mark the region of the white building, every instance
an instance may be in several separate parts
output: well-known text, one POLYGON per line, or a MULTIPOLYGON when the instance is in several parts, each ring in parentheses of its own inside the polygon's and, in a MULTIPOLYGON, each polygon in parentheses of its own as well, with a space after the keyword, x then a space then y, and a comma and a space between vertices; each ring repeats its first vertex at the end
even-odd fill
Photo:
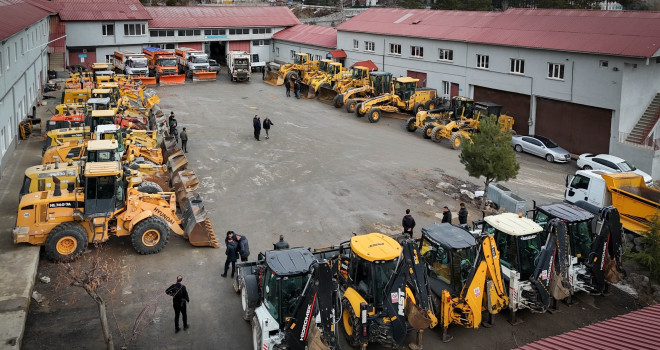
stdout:
POLYGON ((28 113, 32 115, 32 107, 35 106, 41 90, 48 77, 47 70, 48 61, 47 46, 49 39, 49 16, 57 12, 47 3, 43 4, 18 0, 0 4, 0 66, 0 170, 4 168, 11 153, 16 146, 18 138, 18 124, 25 119, 28 113))

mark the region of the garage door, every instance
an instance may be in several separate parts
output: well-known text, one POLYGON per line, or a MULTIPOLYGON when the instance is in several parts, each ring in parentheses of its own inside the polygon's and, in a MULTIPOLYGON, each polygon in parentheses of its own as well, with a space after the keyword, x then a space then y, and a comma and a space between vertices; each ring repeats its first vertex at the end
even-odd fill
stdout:
POLYGON ((230 41, 229 44, 229 51, 244 51, 249 53, 250 51, 250 41, 230 41))
POLYGON ((80 65, 90 68, 92 64, 97 62, 96 59, 96 54, 95 50, 89 49, 69 49, 69 66, 80 65))
POLYGON ((551 138, 568 151, 576 154, 587 153, 609 153, 609 145, 612 111, 610 110, 543 98, 537 98, 536 122, 535 133, 551 138))
POLYGON ((486 101, 495 103, 503 106, 502 114, 503 113, 514 117, 514 130, 519 134, 528 134, 529 129, 528 124, 530 113, 530 97, 527 95, 492 89, 478 86, 474 86, 474 101, 486 101))
POLYGON ((407 72, 407 76, 413 78, 420 79, 417 83, 417 87, 426 87, 427 80, 427 74, 425 73, 414 71, 408 70, 407 72))

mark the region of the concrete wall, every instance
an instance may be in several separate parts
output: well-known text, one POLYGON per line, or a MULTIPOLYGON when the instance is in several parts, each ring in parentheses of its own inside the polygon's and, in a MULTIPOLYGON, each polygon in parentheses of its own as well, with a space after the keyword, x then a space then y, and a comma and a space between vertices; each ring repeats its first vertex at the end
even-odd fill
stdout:
POLYGON ((18 125, 20 121, 24 120, 35 104, 40 94, 40 90, 47 79, 47 65, 48 61, 47 46, 49 29, 48 18, 46 17, 3 41, 0 45, 0 172, 5 166, 8 158, 18 142, 18 125))
POLYGON ((293 62, 293 59, 291 55, 291 51, 307 53, 311 54, 315 57, 317 55, 324 59, 331 50, 335 48, 331 48, 295 43, 276 39, 271 42, 275 51, 270 53, 270 60, 280 64, 293 62))
POLYGON ((109 21, 105 22, 79 21, 68 21, 66 24, 66 35, 67 33, 66 43, 67 47, 94 47, 118 45, 142 45, 149 42, 149 29, 146 21, 109 21), (146 35, 134 36, 127 36, 124 32, 124 24, 145 24, 146 35), (114 24, 114 36, 102 36, 102 28, 104 24, 114 24))

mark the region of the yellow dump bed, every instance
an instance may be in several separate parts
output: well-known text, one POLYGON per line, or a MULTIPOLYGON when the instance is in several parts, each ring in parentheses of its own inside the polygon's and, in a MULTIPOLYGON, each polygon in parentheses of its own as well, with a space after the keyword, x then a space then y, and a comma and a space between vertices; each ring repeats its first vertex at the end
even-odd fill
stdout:
POLYGON ((613 174, 603 174, 602 176, 606 183, 607 189, 611 194, 613 206, 619 211, 622 223, 626 228, 643 235, 649 229, 650 220, 653 215, 657 214, 660 209, 660 191, 646 186, 643 176, 633 173, 615 173, 613 174))

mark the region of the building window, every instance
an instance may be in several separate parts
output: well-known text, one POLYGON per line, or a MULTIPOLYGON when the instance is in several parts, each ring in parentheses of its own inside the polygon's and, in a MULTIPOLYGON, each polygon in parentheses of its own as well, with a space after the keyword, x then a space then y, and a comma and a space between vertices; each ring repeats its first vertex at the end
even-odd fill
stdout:
POLYGON ((417 46, 411 46, 411 56, 414 57, 423 57, 423 47, 417 46))
POLYGON ((599 62, 599 66, 604 68, 608 67, 609 64, 607 60, 600 60, 599 62))
POLYGON ((564 65, 562 64, 548 63, 548 78, 553 79, 563 80, 564 78, 564 65))
POLYGON ((17 62, 18 50, 18 44, 16 41, 14 44, 14 53, 15 51, 14 59, 15 57, 14 62, 17 62))
POLYGON ((229 34, 232 35, 245 35, 249 34, 249 29, 247 28, 236 28, 232 29, 229 29, 229 34))
POLYGON ((178 30, 178 36, 197 36, 201 35, 201 30, 194 30, 190 29, 188 30, 178 30))
POLYGON ((252 44, 254 45, 252 46, 266 46, 270 45, 270 40, 253 40, 252 44))
POLYGON ((510 59, 510 71, 511 73, 524 74, 524 60, 522 59, 510 59))
POLYGON ((375 43, 370 41, 365 41, 365 51, 369 51, 371 52, 375 51, 375 43))
POLYGON ((20 39, 21 47, 21 55, 24 55, 25 54, 25 50, 24 39, 22 38, 20 39))
POLYGON ((489 56, 487 55, 477 55, 477 61, 476 66, 477 68, 488 69, 489 67, 489 56))
POLYGON ((162 44, 153 44, 153 46, 163 49, 175 49, 176 45, 173 43, 164 43, 162 44))
POLYGON ((315 55, 315 60, 319 61, 324 58, 320 55, 315 55))
POLYGON ((124 24, 124 35, 127 36, 141 36, 146 35, 145 26, 145 24, 124 24))
POLYGON ((296 55, 296 51, 294 50, 290 50, 290 57, 291 59, 295 59, 296 55))
POLYGON ((262 34, 271 33, 271 28, 253 28, 252 31, 253 34, 262 34))
POLYGON ((205 35, 225 35, 226 33, 225 29, 207 29, 203 32, 205 32, 205 35))
POLYGON ((450 82, 448 81, 444 81, 442 82, 443 90, 443 95, 450 95, 450 82))
POLYGON ((174 30, 150 30, 150 37, 161 37, 174 36, 174 30))
POLYGON ((441 49, 439 49, 439 60, 446 61, 453 61, 453 50, 441 49))
POLYGON ((112 62, 114 55, 110 54, 112 55, 105 55, 105 62, 109 63, 112 62))
POLYGON ((2 74, 3 68, 2 70, 3 64, 2 66, 3 62, 3 59, 2 61, 3 56, 1 50, 0 53, 0 76, 2 76, 2 74))
POLYGON ((353 47, 354 49, 358 49, 359 47, 359 41, 354 39, 353 42, 353 47))
POLYGON ((399 44, 392 44, 391 42, 390 47, 390 54, 400 55, 401 53, 401 45, 399 44))
POLYGON ((6 48, 6 62, 7 60, 6 69, 9 70, 10 68, 10 62, 11 58, 10 53, 10 48, 8 45, 6 48))
POLYGON ((277 47, 276 49, 275 47, 276 55, 278 58, 280 54, 279 53, 279 47, 277 47))
POLYGON ((114 24, 103 24, 102 27, 102 35, 105 36, 114 36, 114 24))

